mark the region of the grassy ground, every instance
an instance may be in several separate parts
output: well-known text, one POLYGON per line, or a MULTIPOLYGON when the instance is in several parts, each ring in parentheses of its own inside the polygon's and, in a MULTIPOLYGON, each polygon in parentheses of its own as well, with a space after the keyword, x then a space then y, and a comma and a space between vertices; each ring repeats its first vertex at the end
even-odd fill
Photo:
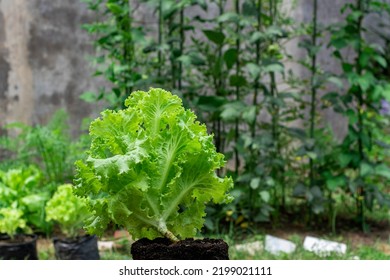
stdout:
MULTIPOLYGON (((239 251, 234 248, 235 243, 234 241, 228 242, 233 246, 230 250, 230 258, 238 260, 254 259, 259 260, 355 260, 359 259, 364 260, 390 260, 390 243, 388 242, 377 241, 370 245, 362 244, 354 244, 349 240, 340 236, 339 237, 333 236, 334 237, 322 236, 328 240, 336 241, 346 243, 348 248, 346 255, 342 255, 332 254, 328 256, 321 257, 311 252, 306 251, 303 247, 304 236, 302 235, 292 234, 292 235, 283 236, 297 245, 295 252, 290 254, 284 254, 274 255, 264 250, 262 250, 253 255, 251 255, 245 252, 239 251)), ((264 240, 264 236, 258 235, 244 242, 256 241, 254 240, 262 241, 264 240)))
MULTIPOLYGON (((315 260, 319 259, 352 260, 390 260, 390 213, 388 209, 378 209, 375 211, 367 213, 367 222, 369 225, 369 232, 363 232, 353 216, 348 216, 349 210, 344 213, 341 208, 335 225, 336 233, 332 233, 328 224, 326 221, 316 221, 316 226, 311 227, 304 224, 302 215, 296 214, 301 212, 293 211, 289 213, 285 213, 278 218, 278 222, 268 223, 255 226, 250 226, 244 230, 238 225, 224 227, 228 230, 222 231, 217 235, 211 235, 205 234, 204 237, 217 238, 222 238, 228 243, 230 259, 237 260, 315 260), (266 234, 289 240, 296 244, 297 248, 295 252, 289 255, 285 254, 273 255, 262 249, 259 250, 252 254, 243 251, 237 250, 236 245, 259 241, 262 245, 266 234), (344 255, 332 255, 324 257, 320 257, 313 253, 303 249, 303 241, 306 236, 311 236, 347 244, 347 253, 344 255), (323 225, 318 228, 318 224, 323 225)), ((114 241, 115 246, 110 250, 100 250, 101 259, 108 260, 124 260, 131 259, 130 250, 132 241, 128 235, 124 235, 122 231, 121 235, 108 234, 102 239, 114 241)), ((39 259, 55 259, 54 249, 50 239, 41 238, 38 243, 39 259)))
MULTIPOLYGON (((235 245, 259 241, 263 243, 265 235, 258 235, 248 236, 243 240, 239 241, 232 239, 227 236, 209 236, 213 238, 223 238, 229 245, 229 251, 230 259, 235 260, 318 260, 322 259, 329 260, 390 260, 390 240, 386 241, 379 239, 368 242, 360 242, 361 240, 357 238, 351 239, 347 237, 339 236, 317 236, 330 240, 347 243, 347 255, 332 255, 324 257, 320 257, 313 253, 303 249, 303 243, 304 235, 296 234, 285 235, 281 236, 291 241, 297 245, 296 251, 290 255, 286 254, 274 255, 262 249, 252 254, 245 251, 237 250, 235 245)), ((102 260, 124 260, 131 259, 130 252, 131 241, 127 238, 123 238, 115 241, 115 246, 110 250, 101 250, 100 255, 102 260)), ((38 243, 39 259, 55 259, 54 249, 50 239, 40 239, 38 243)))

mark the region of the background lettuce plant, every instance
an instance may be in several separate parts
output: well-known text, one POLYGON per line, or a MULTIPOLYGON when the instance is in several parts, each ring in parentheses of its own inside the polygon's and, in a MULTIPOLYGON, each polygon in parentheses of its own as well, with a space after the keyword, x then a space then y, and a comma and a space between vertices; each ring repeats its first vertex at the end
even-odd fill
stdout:
POLYGON ((4 233, 11 237, 11 239, 13 239, 15 235, 16 234, 17 234, 19 230, 25 232, 29 232, 32 230, 27 226, 25 218, 24 220, 23 217, 23 213, 24 212, 19 209, 10 207, 8 208, 4 208, 0 209, 0 233, 4 233))
POLYGON ((2 227, 8 228, 7 233, 11 232, 16 233, 16 229, 27 229, 26 224, 35 230, 48 232, 52 226, 45 221, 45 214, 44 207, 46 202, 50 197, 50 188, 41 185, 42 174, 35 166, 30 166, 25 168, 11 169, 5 172, 0 170, 0 209, 3 222, 2 223, 2 227), (13 229, 10 228, 11 224, 13 229))
POLYGON ((183 238, 192 237, 203 227, 206 203, 212 201, 216 203, 226 203, 232 199, 226 192, 233 187, 232 179, 218 177, 215 171, 224 165, 224 156, 216 151, 213 141, 213 136, 208 134, 205 126, 196 121, 196 115, 190 110, 184 109, 180 98, 163 89, 152 89, 148 92, 138 91, 132 93, 125 103, 126 109, 115 111, 107 110, 102 112, 102 116, 91 123, 90 132, 92 142, 86 161, 76 161, 77 171, 75 183, 77 194, 85 197, 90 196, 89 204, 93 212, 92 218, 87 221, 87 229, 92 233, 102 234, 111 221, 127 229, 135 239, 145 237, 152 239, 163 235, 173 241, 183 238))
POLYGON ((65 184, 58 187, 52 198, 48 201, 45 208, 46 212, 46 219, 48 222, 52 221, 57 222, 62 232, 68 237, 73 238, 77 237, 84 224, 84 220, 91 216, 89 211, 88 211, 86 199, 78 197, 73 194, 73 186, 70 184, 65 184))

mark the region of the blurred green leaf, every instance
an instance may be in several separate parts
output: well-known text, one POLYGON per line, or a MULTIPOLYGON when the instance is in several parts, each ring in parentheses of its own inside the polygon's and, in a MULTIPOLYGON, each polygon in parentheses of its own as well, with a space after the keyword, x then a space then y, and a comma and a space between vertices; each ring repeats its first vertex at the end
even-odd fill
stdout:
POLYGON ((222 32, 213 30, 203 30, 203 32, 209 40, 213 42, 218 45, 222 45, 225 39, 225 35, 222 32))
POLYGON ((373 173, 374 171, 374 167, 369 163, 365 162, 361 162, 360 167, 360 176, 364 177, 369 175, 373 173))
POLYGON ((269 202, 271 197, 269 192, 267 191, 261 191, 260 194, 261 199, 265 202, 267 203, 269 202))
POLYGON ((97 97, 96 93, 92 92, 84 92, 84 93, 80 95, 80 99, 84 100, 84 101, 89 103, 93 103, 97 101, 97 97))
POLYGON ((228 69, 231 69, 234 65, 236 62, 238 55, 237 49, 233 48, 231 49, 229 49, 224 53, 223 58, 225 62, 228 69))
POLYGON ((113 14, 118 15, 122 13, 123 12, 123 8, 119 5, 115 3, 107 3, 106 5, 107 7, 113 14))
POLYGON ((230 86, 239 87, 245 86, 247 83, 246 78, 244 76, 240 75, 231 75, 229 81, 230 86))
POLYGON ((254 178, 253 178, 250 183, 250 187, 253 189, 257 189, 259 187, 260 183, 260 178, 256 178, 258 177, 254 178))
POLYGON ((381 164, 375 167, 375 174, 382 176, 390 180, 390 170, 389 166, 388 166, 385 164, 381 164))

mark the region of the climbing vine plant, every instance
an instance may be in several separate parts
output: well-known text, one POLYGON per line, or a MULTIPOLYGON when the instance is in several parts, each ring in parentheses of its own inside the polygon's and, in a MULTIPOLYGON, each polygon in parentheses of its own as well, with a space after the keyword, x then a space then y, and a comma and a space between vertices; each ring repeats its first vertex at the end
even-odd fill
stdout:
POLYGON ((388 68, 388 55, 382 49, 366 40, 364 20, 369 14, 389 12, 389 6, 379 1, 357 0, 346 5, 341 11, 346 20, 336 25, 325 26, 319 15, 321 1, 312 0, 311 22, 303 23, 292 19, 296 1, 270 0, 163 0, 83 0, 97 16, 97 21, 83 27, 93 36, 97 54, 93 61, 96 67, 94 75, 106 78, 107 86, 96 93, 86 92, 80 97, 92 103, 103 99, 110 108, 122 108, 124 99, 134 90, 146 90, 150 87, 162 87, 182 97, 185 105, 195 111, 200 121, 206 123, 213 135, 217 151, 225 154, 228 161, 226 167, 218 172, 231 175, 235 179, 234 203, 209 209, 206 224, 208 229, 219 231, 221 222, 236 225, 242 230, 248 230, 258 222, 269 221, 278 222, 282 213, 295 210, 294 204, 303 201, 306 225, 322 224, 321 215, 325 214, 333 230, 336 230, 337 200, 340 193, 353 196, 360 223, 366 230, 365 209, 374 209, 374 201, 383 206, 388 205, 387 181, 390 177, 384 142, 378 140, 386 137, 384 129, 389 117, 380 114, 389 98, 388 77, 383 74, 388 68), (330 110, 349 122, 347 135, 340 140, 322 117, 323 110, 330 110), (331 63, 339 63, 342 73, 333 73, 323 70, 319 58, 327 48, 332 51, 331 63), (288 48, 298 39, 304 57, 291 56, 288 48), (297 63, 309 74, 305 78, 290 71, 291 63, 297 63))

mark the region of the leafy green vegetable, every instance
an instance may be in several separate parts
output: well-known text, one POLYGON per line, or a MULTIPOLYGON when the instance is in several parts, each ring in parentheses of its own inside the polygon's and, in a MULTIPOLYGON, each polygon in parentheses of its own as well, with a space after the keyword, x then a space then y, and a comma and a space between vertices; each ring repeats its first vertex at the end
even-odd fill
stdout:
POLYGON ((47 233, 51 230, 51 225, 45 221, 45 215, 44 206, 51 195, 53 186, 51 185, 42 185, 42 181, 43 175, 36 167, 31 165, 31 166, 15 169, 10 169, 5 172, 0 170, 0 209, 5 208, 11 208, 20 210, 23 214, 23 218, 29 226, 33 227, 36 230, 42 230, 47 233))
POLYGON ((24 197, 30 194, 32 190, 37 187, 42 177, 42 175, 37 168, 33 166, 26 167, 28 168, 11 169, 5 172, 0 170, 0 208, 9 206, 20 198, 24 197))
POLYGON ((47 202, 46 207, 46 221, 56 221, 60 225, 61 231, 69 237, 75 237, 78 235, 78 231, 83 227, 84 221, 86 219, 91 215, 87 208, 87 203, 85 198, 76 197, 73 193, 73 187, 69 184, 58 186, 57 190, 51 199, 47 202))
POLYGON ((163 235, 176 242, 178 238, 192 237, 203 227, 206 202, 223 203, 230 202, 232 198, 226 192, 234 186, 231 178, 219 178, 214 171, 224 165, 224 156, 216 151, 213 141, 213 136, 207 134, 206 126, 199 123, 192 111, 184 109, 180 98, 162 89, 152 89, 148 92, 138 91, 132 93, 125 103, 128 108, 117 111, 105 110, 101 117, 91 123, 90 130, 92 141, 86 161, 76 161, 77 172, 75 181, 77 194, 90 197, 90 206, 93 211, 93 216, 88 222, 87 229, 92 233, 101 234, 111 221, 126 228, 136 238, 146 237, 150 239, 163 235))
POLYGON ((4 233, 8 234, 12 239, 19 229, 25 232, 29 232, 30 230, 26 223, 25 219, 23 219, 23 211, 20 211, 22 210, 10 207, 8 208, 4 208, 0 209, 0 233, 4 233))

